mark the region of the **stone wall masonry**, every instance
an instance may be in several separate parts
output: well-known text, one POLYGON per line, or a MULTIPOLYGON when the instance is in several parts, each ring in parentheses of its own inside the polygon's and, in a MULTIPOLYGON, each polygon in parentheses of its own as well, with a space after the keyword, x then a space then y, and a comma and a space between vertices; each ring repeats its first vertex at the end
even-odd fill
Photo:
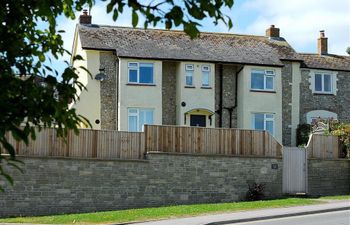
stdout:
MULTIPOLYGON (((100 52, 100 68, 104 68, 105 70, 104 72, 107 76, 105 80, 100 82, 101 108, 101 129, 116 130, 117 126, 117 90, 118 60, 116 56, 110 52, 100 52)), ((93 122, 95 121, 90 121, 93 122)))
POLYGON ((24 162, 24 174, 14 171, 9 171, 15 177, 15 184, 13 188, 7 186, 5 194, 0 194, 0 217, 27 215, 44 215, 111 210, 141 207, 182 204, 229 202, 243 200, 248 189, 248 185, 254 182, 265 183, 266 187, 265 193, 268 198, 281 197, 282 185, 282 159, 274 158, 207 156, 151 153, 147 155, 147 160, 139 161, 114 161, 42 158, 21 158, 24 162), (271 164, 278 164, 278 169, 272 169, 271 164))
MULTIPOLYGON (((236 75, 237 67, 232 65, 223 65, 223 102, 222 123, 222 127, 226 128, 230 128, 230 111, 226 108, 232 108, 235 104, 235 89, 236 75)), ((220 65, 216 65, 215 74, 215 104, 216 110, 219 110, 220 92, 221 87, 220 84, 220 65)), ((231 122, 232 128, 237 128, 237 108, 234 108, 232 114, 231 122)), ((219 127, 220 114, 218 112, 216 115, 216 127, 219 127)))
POLYGON ((341 71, 337 71, 337 87, 338 91, 336 96, 332 95, 312 94, 312 90, 308 87, 310 86, 309 80, 310 76, 310 69, 301 69, 301 77, 302 79, 300 89, 300 117, 301 123, 306 123, 306 113, 313 110, 325 110, 337 113, 339 121, 350 122, 350 72, 341 71))
POLYGON ((308 193, 311 195, 346 195, 350 194, 350 160, 330 160, 308 159, 308 193))
POLYGON ((292 66, 292 62, 283 61, 284 65, 282 69, 282 122, 282 135, 283 139, 282 141, 283 145, 287 146, 291 146, 291 128, 289 127, 292 123, 292 87, 290 84, 292 83, 292 73, 293 75, 292 66))
POLYGON ((162 120, 162 124, 165 125, 176 125, 176 72, 177 62, 163 61, 162 70, 163 68, 162 81, 162 116, 163 116, 162 120))

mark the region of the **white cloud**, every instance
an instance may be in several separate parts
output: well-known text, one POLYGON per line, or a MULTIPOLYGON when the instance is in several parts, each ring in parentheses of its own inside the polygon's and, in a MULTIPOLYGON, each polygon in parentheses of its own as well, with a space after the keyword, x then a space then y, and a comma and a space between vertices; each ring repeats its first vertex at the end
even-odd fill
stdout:
POLYGON ((317 40, 320 30, 325 30, 329 45, 329 52, 337 54, 345 54, 345 50, 350 44, 350 0, 338 0, 334 1, 324 0, 263 0, 252 0, 243 3, 241 10, 254 13, 258 15, 255 20, 251 22, 248 26, 239 30, 244 33, 264 35, 264 31, 269 25, 274 24, 281 29, 281 36, 285 37, 290 44, 298 51, 303 52, 316 52, 317 40))

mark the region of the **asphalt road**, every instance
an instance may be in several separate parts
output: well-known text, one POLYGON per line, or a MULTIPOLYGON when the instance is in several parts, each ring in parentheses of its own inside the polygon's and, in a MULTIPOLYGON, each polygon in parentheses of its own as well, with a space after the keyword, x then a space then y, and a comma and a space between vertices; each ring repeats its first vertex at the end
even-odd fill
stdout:
POLYGON ((340 211, 325 213, 300 216, 289 217, 283 218, 266 220, 250 222, 240 223, 235 223, 230 225, 350 225, 350 210, 345 210, 347 211, 340 211))

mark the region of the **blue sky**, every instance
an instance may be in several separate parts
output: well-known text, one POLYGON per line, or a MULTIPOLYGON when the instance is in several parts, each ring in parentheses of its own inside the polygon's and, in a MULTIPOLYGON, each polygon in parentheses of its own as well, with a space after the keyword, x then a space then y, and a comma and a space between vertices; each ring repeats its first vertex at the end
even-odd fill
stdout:
MULTIPOLYGON (((273 24, 281 29, 281 36, 285 38, 296 51, 315 53, 317 44, 316 40, 319 36, 319 30, 325 30, 329 45, 329 52, 336 54, 346 55, 345 49, 350 45, 350 0, 244 0, 236 0, 232 10, 225 9, 224 12, 232 17, 234 26, 230 31, 223 23, 216 26, 208 19, 202 21, 201 31, 238 33, 243 34, 264 35, 266 28, 273 24)), ((96 0, 96 5, 91 9, 92 22, 96 24, 100 24, 122 26, 131 26, 131 20, 130 11, 126 10, 124 14, 120 16, 116 22, 112 21, 112 14, 106 14, 105 2, 96 0)), ((63 34, 65 49, 71 50, 75 26, 81 13, 77 12, 77 18, 75 21, 69 20, 62 16, 57 18, 58 24, 58 29, 67 31, 63 34)), ((53 61, 53 67, 62 72, 65 66, 62 60, 69 60, 69 55, 64 55, 61 61, 53 61)), ((157 28, 163 28, 161 24, 157 28)))

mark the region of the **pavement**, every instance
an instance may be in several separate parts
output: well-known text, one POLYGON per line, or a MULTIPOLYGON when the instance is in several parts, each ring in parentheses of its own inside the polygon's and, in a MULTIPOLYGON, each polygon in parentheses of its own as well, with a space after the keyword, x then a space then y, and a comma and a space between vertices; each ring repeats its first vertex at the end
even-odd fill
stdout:
POLYGON ((240 223, 247 222, 265 220, 297 216, 339 211, 350 210, 350 201, 331 201, 331 202, 322 204, 303 206, 280 208, 257 210, 246 211, 230 213, 215 214, 209 215, 200 216, 184 218, 179 218, 156 221, 152 221, 139 223, 127 223, 125 224, 140 225, 220 225, 240 223))

